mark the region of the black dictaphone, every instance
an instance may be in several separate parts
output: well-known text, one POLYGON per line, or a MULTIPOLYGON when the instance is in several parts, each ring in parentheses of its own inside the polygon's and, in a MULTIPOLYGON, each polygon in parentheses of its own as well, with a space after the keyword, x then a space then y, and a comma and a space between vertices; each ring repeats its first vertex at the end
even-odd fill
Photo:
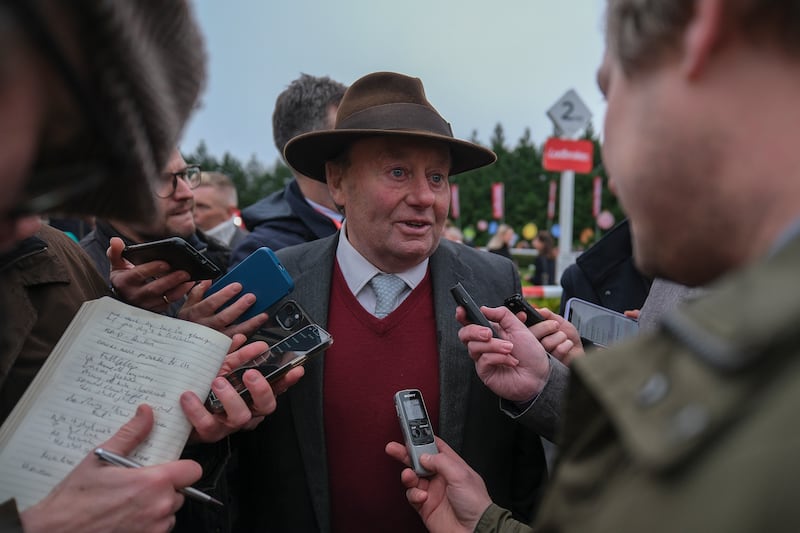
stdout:
POLYGON ((545 320, 543 316, 520 294, 515 294, 504 300, 504 305, 516 315, 520 312, 525 312, 526 317, 524 322, 527 328, 545 320))
POLYGON ((487 327, 491 329, 494 337, 499 337, 497 332, 488 319, 484 316, 479 307, 459 281, 457 284, 450 289, 451 293, 457 304, 463 307, 466 312, 467 318, 471 323, 487 327))
POLYGON ((436 447, 433 430, 421 392, 417 389, 406 389, 397 392, 394 396, 395 407, 400 424, 407 450, 411 459, 413 470, 420 476, 428 476, 433 474, 420 465, 419 458, 423 453, 438 454, 438 448, 436 447))

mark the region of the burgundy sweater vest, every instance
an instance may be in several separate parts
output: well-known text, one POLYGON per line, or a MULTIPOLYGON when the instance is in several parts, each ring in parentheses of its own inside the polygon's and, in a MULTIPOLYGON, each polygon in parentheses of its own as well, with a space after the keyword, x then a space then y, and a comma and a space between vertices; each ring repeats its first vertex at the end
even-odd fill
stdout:
POLYGON ((435 314, 429 273, 398 308, 383 319, 378 319, 362 307, 348 288, 337 262, 334 271, 329 305, 328 328, 335 341, 326 352, 324 366, 324 417, 330 485, 331 523, 334 532, 373 530, 406 532, 425 531, 421 520, 407 502, 399 476, 404 466, 385 455, 385 445, 391 441, 404 442, 393 403, 393 394, 401 389, 416 388, 421 389, 435 432, 438 428, 439 402, 439 366, 435 314))

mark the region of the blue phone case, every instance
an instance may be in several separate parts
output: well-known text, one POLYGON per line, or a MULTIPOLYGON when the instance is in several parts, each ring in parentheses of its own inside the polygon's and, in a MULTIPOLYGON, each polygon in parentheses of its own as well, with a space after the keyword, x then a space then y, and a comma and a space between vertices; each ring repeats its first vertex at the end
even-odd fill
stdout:
POLYGON ((220 307, 220 309, 227 307, 244 294, 251 293, 256 296, 256 302, 241 315, 235 322, 243 322, 266 310, 286 296, 294 289, 294 282, 273 251, 266 247, 261 247, 252 253, 225 275, 213 283, 204 296, 208 297, 233 282, 240 282, 243 288, 241 292, 220 307))

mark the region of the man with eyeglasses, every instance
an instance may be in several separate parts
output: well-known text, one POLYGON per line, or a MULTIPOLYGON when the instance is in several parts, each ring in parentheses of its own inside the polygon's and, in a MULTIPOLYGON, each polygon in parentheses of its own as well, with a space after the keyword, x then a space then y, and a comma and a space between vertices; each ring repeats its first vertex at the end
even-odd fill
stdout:
MULTIPOLYGON (((175 236, 182 237, 212 261, 224 271, 227 265, 227 257, 229 250, 219 242, 207 238, 196 228, 192 213, 194 202, 192 189, 199 184, 200 172, 198 167, 188 165, 176 148, 172 153, 165 169, 154 191, 158 208, 149 218, 134 222, 130 222, 113 219, 98 219, 94 230, 81 240, 81 246, 93 259, 101 275, 109 282, 110 263, 106 253, 112 237, 120 237, 126 245, 156 240, 175 236)), ((176 279, 182 277, 176 272, 171 274, 176 279)))
MULTIPOLYGON (((229 250, 223 243, 207 236, 196 227, 193 216, 194 197, 192 190, 200 184, 200 169, 196 166, 188 165, 176 148, 154 190, 158 209, 150 218, 139 222, 125 222, 113 219, 98 219, 94 230, 81 240, 80 244, 92 258, 99 272, 123 299, 141 307, 193 320, 222 330, 228 325, 216 320, 210 322, 216 309, 207 309, 202 316, 208 320, 198 319, 198 313, 184 316, 190 309, 180 310, 184 305, 186 293, 194 286, 188 280, 188 272, 171 270, 167 264, 162 262, 152 262, 134 267, 121 258, 121 250, 127 245, 157 240, 175 236, 183 238, 220 268, 223 272, 227 269, 229 250), (107 253, 111 247, 111 260, 107 253)), ((243 327, 237 326, 235 331, 223 330, 228 334, 256 329, 263 320, 259 318, 253 322, 245 322, 243 327)), ((200 294, 192 303, 198 303, 200 294)))

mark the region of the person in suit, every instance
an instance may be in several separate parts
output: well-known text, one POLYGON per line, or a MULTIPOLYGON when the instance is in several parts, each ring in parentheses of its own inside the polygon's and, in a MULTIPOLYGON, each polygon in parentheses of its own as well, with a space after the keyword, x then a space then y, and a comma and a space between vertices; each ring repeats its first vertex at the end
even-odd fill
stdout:
POLYGON ((547 468, 538 435, 507 417, 498 408, 498 398, 479 381, 465 347, 459 341, 451 288, 459 281, 481 304, 500 305, 507 296, 520 291, 520 277, 512 261, 440 238, 449 210, 449 176, 494 163, 496 157, 489 149, 454 138, 449 125, 426 99, 421 80, 396 73, 380 72, 364 76, 350 87, 341 102, 333 130, 302 134, 289 142, 284 155, 296 171, 326 183, 335 202, 346 216, 342 229, 332 236, 280 250, 277 254, 296 283, 293 296, 335 339, 328 351, 305 364, 306 377, 279 398, 279 407, 267 423, 241 436, 241 463, 247 475, 241 482, 240 530, 309 531, 424 531, 423 523, 406 504, 403 488, 396 483, 401 467, 383 453, 386 442, 402 438, 391 398, 398 389, 417 388, 423 392, 435 432, 445 437, 485 479, 490 493, 510 506, 516 517, 533 516, 547 468), (377 279, 386 274, 400 289, 392 295, 377 279))

